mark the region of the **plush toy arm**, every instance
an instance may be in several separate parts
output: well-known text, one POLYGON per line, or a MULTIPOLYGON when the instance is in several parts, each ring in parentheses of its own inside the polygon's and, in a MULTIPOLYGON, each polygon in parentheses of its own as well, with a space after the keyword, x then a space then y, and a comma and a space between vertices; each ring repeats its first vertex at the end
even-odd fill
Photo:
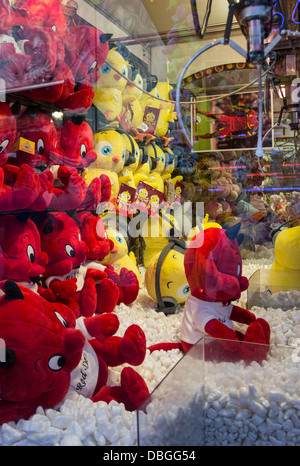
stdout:
POLYGON ((253 313, 246 309, 238 306, 234 305, 232 310, 231 317, 230 315, 231 320, 244 324, 248 324, 248 325, 256 320, 256 316, 253 313))
POLYGON ((238 340, 237 336, 234 330, 233 330, 229 328, 217 319, 211 319, 205 326, 205 332, 209 335, 215 338, 234 340, 238 340))
POLYGON ((244 276, 242 276, 240 280, 240 284, 241 292, 242 292, 248 289, 249 285, 249 283, 248 279, 244 276))
POLYGON ((76 325, 83 333, 87 339, 96 338, 99 342, 104 343, 105 339, 115 334, 119 327, 119 320, 116 314, 106 314, 96 315, 89 317, 85 318, 81 317, 76 320, 76 325))
POLYGON ((49 287, 52 291, 62 298, 64 299, 68 298, 74 294, 77 290, 77 281, 75 277, 67 280, 61 280, 55 279, 50 282, 49 287))
POLYGON ((86 274, 86 278, 91 278, 96 281, 96 280, 100 280, 104 278, 107 278, 107 273, 104 271, 99 270, 90 268, 88 268, 86 274))
POLYGON ((125 303, 126 305, 130 304, 135 301, 139 292, 139 283, 136 275, 134 272, 123 267, 120 272, 118 285, 119 289, 119 299, 118 303, 125 303))
POLYGON ((241 349, 241 344, 239 339, 235 331, 229 328, 217 319, 212 319, 206 324, 205 328, 205 332, 209 335, 214 338, 220 339, 221 345, 227 350, 231 352, 236 352, 238 353, 241 349))

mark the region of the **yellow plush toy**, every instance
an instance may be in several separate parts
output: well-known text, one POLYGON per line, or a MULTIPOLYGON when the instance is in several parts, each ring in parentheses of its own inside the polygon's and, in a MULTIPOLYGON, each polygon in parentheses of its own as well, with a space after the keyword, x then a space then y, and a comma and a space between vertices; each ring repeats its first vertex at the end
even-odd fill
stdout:
POLYGON ((190 289, 185 272, 184 263, 185 243, 178 240, 175 242, 171 241, 164 249, 153 256, 146 269, 145 276, 145 285, 149 295, 158 305, 158 310, 165 312, 166 314, 175 312, 176 304, 184 304, 190 293, 190 289))
POLYGON ((135 187, 137 187, 139 183, 139 182, 143 182, 147 183, 150 173, 155 167, 157 162, 153 157, 154 153, 153 152, 151 157, 148 149, 148 145, 143 144, 139 146, 140 153, 140 157, 138 166, 133 175, 135 187))
POLYGON ((274 243, 275 259, 269 271, 268 284, 272 292, 285 291, 288 289, 300 289, 300 226, 289 228, 280 231, 277 235, 274 243))
POLYGON ((121 171, 124 165, 126 159, 125 156, 125 142, 123 136, 118 131, 111 129, 107 129, 99 132, 94 135, 95 152, 97 153, 97 158, 83 173, 83 177, 87 184, 90 184, 90 181, 96 177, 100 176, 102 174, 106 174, 109 178, 111 182, 111 200, 115 199, 119 192, 119 179, 118 175, 121 171))
POLYGON ((127 82, 127 84, 124 89, 122 94, 123 104, 123 111, 125 111, 128 104, 131 107, 133 114, 131 125, 132 128, 139 128, 143 120, 143 109, 141 104, 141 100, 143 96, 143 79, 141 75, 136 70, 132 70, 131 82, 127 82))
POLYGON ((173 151, 170 149, 171 148, 167 146, 163 148, 163 149, 165 153, 165 161, 166 159, 165 167, 162 173, 162 177, 164 180, 168 180, 173 182, 175 184, 178 180, 180 183, 183 179, 183 175, 178 175, 172 178, 172 174, 176 166, 176 158, 173 151))
POLYGON ((131 251, 129 252, 126 240, 122 233, 117 230, 107 227, 106 231, 108 238, 113 241, 114 247, 101 263, 104 265, 111 265, 114 269, 115 272, 119 274, 123 267, 134 272, 140 284, 141 284, 141 276, 139 271, 134 253, 131 251))
POLYGON ((123 183, 131 187, 135 188, 134 174, 139 164, 140 156, 140 152, 139 147, 137 143, 131 135, 127 133, 122 134, 125 144, 125 149, 127 152, 126 161, 123 168, 119 174, 119 183, 121 184, 123 183))
POLYGON ((152 170, 150 172, 146 183, 151 186, 155 189, 161 192, 164 192, 164 180, 162 176, 162 173, 165 167, 165 153, 161 147, 153 141, 147 145, 149 154, 151 158, 157 162, 155 168, 152 170))
POLYGON ((161 211, 159 216, 151 217, 143 224, 142 229, 142 236, 145 242, 145 246, 143 258, 144 266, 147 267, 150 261, 154 255, 162 251, 165 246, 169 243, 168 238, 172 236, 174 231, 179 231, 179 226, 177 220, 170 214, 164 211, 161 211))
POLYGON ((98 73, 99 77, 98 81, 93 86, 95 94, 93 99, 93 103, 102 113, 105 117, 107 121, 114 121, 122 113, 123 105, 122 93, 127 83, 128 73, 128 64, 116 48, 112 48, 107 55, 106 61, 98 73))
POLYGON ((174 88, 167 82, 158 82, 152 91, 148 94, 144 94, 142 101, 142 108, 144 113, 146 107, 152 107, 160 109, 160 112, 155 132, 155 135, 159 137, 164 137, 168 131, 170 122, 174 122, 177 118, 177 115, 174 109, 175 104, 169 100, 170 91, 174 88))

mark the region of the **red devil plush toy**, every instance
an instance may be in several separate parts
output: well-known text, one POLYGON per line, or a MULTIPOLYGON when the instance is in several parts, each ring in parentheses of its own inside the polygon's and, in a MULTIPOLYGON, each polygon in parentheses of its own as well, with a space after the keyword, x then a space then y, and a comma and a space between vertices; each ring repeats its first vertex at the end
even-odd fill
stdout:
POLYGON ((53 197, 53 201, 50 206, 53 210, 69 210, 80 207, 85 209, 96 210, 98 204, 109 199, 111 187, 108 176, 103 175, 91 181, 89 186, 86 185, 82 177, 78 178, 82 170, 88 167, 92 162, 96 160, 97 155, 93 149, 93 133, 91 128, 85 119, 68 119, 64 121, 62 126, 59 130, 59 154, 58 166, 53 166, 54 174, 56 171, 59 182, 65 181, 67 190, 70 195, 70 200, 69 207, 61 208, 61 201, 65 198, 60 196, 59 192, 57 198, 53 197), (76 197, 76 188, 81 190, 76 197), (72 208, 70 203, 74 206, 72 208))
POLYGON ((90 316, 97 312, 105 312, 97 307, 97 293, 102 293, 105 297, 105 303, 106 309, 112 310, 116 305, 119 295, 118 287, 107 276, 106 271, 100 268, 91 268, 88 263, 85 267, 87 247, 81 237, 80 230, 74 219, 64 212, 44 213, 37 221, 37 225, 40 233, 41 241, 41 248, 48 256, 48 262, 45 269, 44 278, 44 284, 47 289, 44 294, 44 298, 55 301, 63 302, 72 308, 76 316, 90 316))
MULTIPOLYGON (((258 318, 251 312, 232 303, 240 298, 242 292, 248 288, 248 279, 242 275, 242 261, 238 244, 243 240, 243 235, 239 234, 240 223, 228 229, 212 228, 206 229, 197 234, 189 244, 184 257, 185 272, 192 293, 186 301, 182 323, 180 348, 186 352, 203 337, 208 336, 218 339, 222 347, 221 353, 224 358, 225 350, 229 352, 229 359, 242 358, 247 361, 255 360, 260 361, 266 357, 270 340, 270 326, 263 318, 258 318), (248 325, 245 334, 234 329, 233 321, 248 325), (262 345, 252 345, 248 343, 259 343, 262 345)), ((170 344, 151 346, 151 352, 155 349, 170 349, 170 344)), ((212 345, 213 351, 217 345, 212 345)))
POLYGON ((28 213, 16 215, 12 214, 0 215, 0 280, 10 279, 31 289, 38 293, 38 283, 43 276, 48 258, 46 253, 41 251, 40 236, 37 228, 34 222, 30 219, 28 213))
POLYGON ((270 340, 270 330, 269 325, 264 319, 258 318, 248 310, 233 304, 231 302, 239 299, 242 291, 248 289, 248 280, 242 276, 242 261, 239 249, 239 243, 243 237, 239 233, 240 223, 229 229, 210 228, 202 231, 191 241, 185 254, 184 261, 186 275, 191 289, 191 294, 186 303, 182 325, 181 338, 183 347, 187 348, 198 341, 201 337, 206 335, 223 340, 230 340, 241 343, 237 345, 222 343, 224 347, 233 352, 239 351, 246 359, 265 357, 270 340), (234 329, 233 321, 248 325, 245 335, 234 329), (250 345, 246 343, 260 343, 264 346, 250 345))
MULTIPOLYGON (((100 217, 94 215, 87 211, 78 212, 78 218, 80 221, 80 229, 83 240, 87 246, 85 266, 92 268, 98 268, 105 271, 110 279, 118 286, 118 299, 116 304, 122 303, 129 305, 135 301, 139 292, 139 283, 135 273, 123 267, 120 272, 120 275, 115 272, 112 266, 105 267, 100 263, 109 253, 114 247, 114 243, 108 238, 104 225, 100 217)), ((107 304, 112 303, 111 297, 106 297, 106 290, 100 285, 98 293, 98 303, 97 308, 99 313, 101 308, 108 312, 114 308, 109 309, 107 304)))
POLYGON ((65 305, 57 303, 50 303, 37 294, 11 281, 5 281, 2 286, 4 294, 0 299, 0 337, 5 345, 0 364, 0 424, 30 417, 40 405, 45 409, 53 407, 62 401, 69 391, 74 391, 95 401, 103 400, 108 402, 113 399, 124 404, 126 409, 134 411, 149 394, 147 386, 139 374, 130 367, 126 367, 121 371, 121 386, 112 387, 106 386, 109 365, 129 364, 138 365, 143 362, 145 354, 145 337, 141 328, 135 325, 128 327, 123 338, 114 336, 119 324, 117 316, 113 314, 107 314, 81 319, 80 324, 81 329, 75 327, 76 323, 73 312, 65 305), (85 384, 82 384, 82 374, 84 374, 85 384))

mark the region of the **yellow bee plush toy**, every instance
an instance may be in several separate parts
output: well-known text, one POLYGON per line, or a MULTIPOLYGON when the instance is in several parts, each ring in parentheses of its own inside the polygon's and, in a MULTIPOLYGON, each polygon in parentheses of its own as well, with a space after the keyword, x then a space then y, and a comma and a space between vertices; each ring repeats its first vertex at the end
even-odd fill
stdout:
POLYGON ((123 183, 131 187, 135 188, 134 173, 138 167, 140 158, 140 152, 138 144, 135 140, 131 135, 127 133, 123 133, 122 135, 124 139, 125 145, 126 154, 127 154, 125 163, 123 168, 119 174, 119 181, 120 185, 123 183))
POLYGON ((123 112, 126 108, 129 104, 133 113, 131 125, 132 128, 139 128, 143 120, 143 109, 141 104, 141 100, 143 96, 143 79, 141 75, 138 71, 131 68, 130 71, 131 71, 130 75, 131 82, 127 82, 127 84, 122 94, 123 106, 123 112))
POLYGON ((138 186, 139 182, 143 182, 148 183, 148 179, 151 171, 156 167, 157 161, 155 157, 154 152, 151 152, 151 156, 148 149, 148 145, 143 144, 139 146, 140 154, 139 162, 138 166, 133 174, 134 182, 136 188, 138 186))
POLYGON ((155 136, 160 137, 164 137, 168 131, 170 122, 174 122, 177 118, 177 115, 174 109, 175 104, 169 100, 170 91, 174 88, 167 82, 158 82, 152 91, 148 94, 144 94, 142 101, 142 107, 144 113, 146 107, 152 107, 160 109, 160 112, 155 132, 155 136))
POLYGON ((184 241, 176 239, 169 242, 162 251, 154 255, 147 266, 145 274, 145 285, 149 295, 157 304, 157 310, 162 311, 166 314, 174 313, 177 304, 184 304, 190 293, 190 288, 186 276, 184 266, 184 255, 186 246, 184 241))
POLYGON ((272 292, 276 292, 287 289, 300 289, 300 226, 288 228, 280 231, 275 238, 274 245, 275 259, 269 271, 268 284, 272 292))
POLYGON ((164 211, 161 211, 159 216, 151 217, 143 224, 142 229, 142 236, 144 240, 145 246, 143 258, 143 262, 145 267, 147 267, 152 257, 163 250, 164 248, 169 242, 168 238, 174 236, 175 232, 179 230, 179 226, 177 220, 170 214, 164 211))
POLYGON ((141 284, 141 277, 134 254, 131 250, 129 253, 126 239, 122 233, 114 229, 107 227, 106 231, 108 238, 114 243, 114 247, 101 263, 104 265, 111 265, 116 273, 120 274, 121 269, 123 267, 134 272, 140 284, 141 284))
POLYGON ((118 51, 117 48, 112 48, 107 55, 106 62, 103 64, 98 73, 99 77, 98 81, 92 86, 95 93, 93 100, 93 103, 104 116, 106 120, 110 122, 116 120, 118 116, 122 113, 123 105, 122 93, 127 83, 128 71, 128 67, 127 63, 123 57, 118 51))
POLYGON ((126 158, 125 155, 125 142, 123 136, 117 131, 113 129, 107 129, 99 132, 94 135, 95 152, 97 153, 97 158, 83 173, 84 180, 89 184, 91 180, 105 173, 109 177, 111 184, 111 200, 115 199, 119 192, 119 174, 124 166, 126 158))
POLYGON ((165 167, 165 153, 159 145, 152 141, 147 145, 149 154, 151 158, 157 161, 155 168, 150 172, 146 183, 151 186, 155 189, 161 192, 164 192, 164 180, 162 176, 162 173, 165 167))

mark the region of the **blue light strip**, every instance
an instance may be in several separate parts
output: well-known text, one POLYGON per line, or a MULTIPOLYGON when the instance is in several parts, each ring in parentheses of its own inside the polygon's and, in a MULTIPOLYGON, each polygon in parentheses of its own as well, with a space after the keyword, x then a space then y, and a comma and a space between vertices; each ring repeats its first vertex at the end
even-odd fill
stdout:
POLYGON ((296 10, 299 4, 299 2, 300 0, 297 0, 297 1, 294 8, 292 16, 292 21, 296 24, 300 24, 300 22, 295 20, 295 16, 296 10))

